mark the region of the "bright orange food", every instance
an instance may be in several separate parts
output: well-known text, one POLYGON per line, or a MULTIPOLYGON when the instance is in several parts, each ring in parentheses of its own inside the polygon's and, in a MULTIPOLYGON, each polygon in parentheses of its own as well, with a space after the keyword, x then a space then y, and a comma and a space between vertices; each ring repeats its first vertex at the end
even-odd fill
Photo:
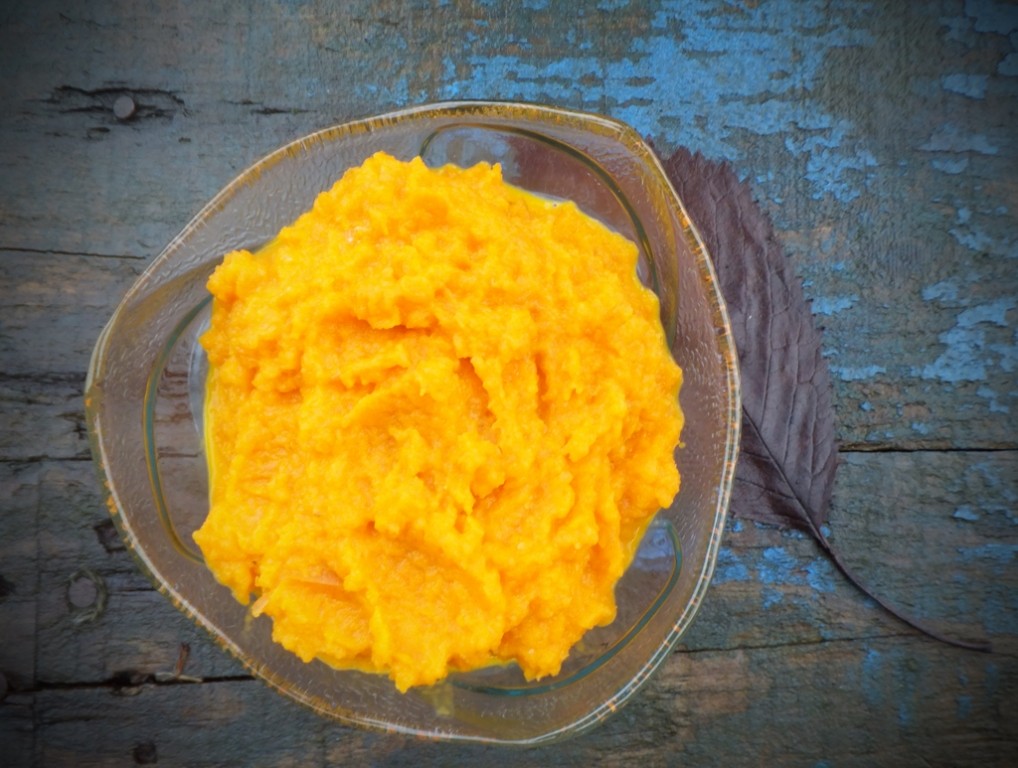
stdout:
POLYGON ((303 659, 387 673, 401 690, 438 681, 452 671, 515 660, 529 679, 555 674, 585 630, 614 620, 614 589, 655 511, 671 503, 680 483, 673 455, 684 421, 677 400, 682 375, 666 347, 656 299, 636 278, 637 247, 569 204, 547 201, 505 184, 498 166, 429 169, 418 158, 406 164, 380 153, 351 171, 263 250, 230 252, 207 283, 214 297, 211 327, 202 338, 211 366, 206 395, 206 442, 211 474, 211 510, 195 537, 213 574, 242 602, 272 618, 274 639, 303 659))

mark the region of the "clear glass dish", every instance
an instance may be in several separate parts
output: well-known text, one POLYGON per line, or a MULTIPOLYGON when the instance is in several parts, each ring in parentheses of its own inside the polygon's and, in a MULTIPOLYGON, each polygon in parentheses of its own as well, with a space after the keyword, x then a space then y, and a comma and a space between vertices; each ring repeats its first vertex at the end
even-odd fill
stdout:
POLYGON ((257 675, 288 696, 344 723, 440 739, 527 744, 541 743, 578 733, 617 711, 667 656, 695 616, 713 571, 726 516, 739 439, 740 405, 736 355, 725 309, 709 257, 654 154, 631 128, 609 119, 537 105, 459 101, 414 108, 321 131, 283 147, 248 169, 213 199, 163 251, 126 295, 96 343, 86 385, 86 408, 93 455, 103 475, 111 512, 124 539, 160 590, 257 675), (207 325, 211 303, 204 283, 222 255, 235 248, 255 249, 308 208, 318 193, 379 149, 406 160, 419 154, 430 164, 500 162, 507 181, 538 194, 569 199, 640 245, 640 277, 657 293, 672 352, 685 372, 680 398, 686 417, 682 446, 676 452, 683 485, 672 507, 660 511, 617 590, 618 616, 613 625, 588 632, 556 677, 528 684, 513 665, 454 675, 442 683, 400 694, 386 677, 304 663, 271 641, 269 618, 253 618, 209 573, 190 536, 207 515, 207 478, 201 420, 206 360, 197 339, 207 325))

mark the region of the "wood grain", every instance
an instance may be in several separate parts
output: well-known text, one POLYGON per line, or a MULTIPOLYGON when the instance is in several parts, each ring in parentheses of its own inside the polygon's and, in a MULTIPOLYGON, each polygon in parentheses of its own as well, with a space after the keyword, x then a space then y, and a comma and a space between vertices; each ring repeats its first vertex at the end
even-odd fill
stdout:
POLYGON ((716 159, 730 159, 751 181, 807 284, 829 338, 843 442, 849 446, 1015 448, 1017 401, 1011 381, 1018 349, 1009 327, 1018 308, 1011 261, 1017 246, 1007 211, 1018 210, 1016 176, 999 172, 1018 161, 1006 125, 1016 97, 995 70, 1008 54, 1007 13, 977 32, 977 19, 961 14, 946 26, 930 8, 884 6, 868 15, 854 2, 828 18, 813 4, 776 3, 757 24, 749 7, 713 17, 706 8, 690 10, 684 19, 650 2, 572 15, 525 3, 494 10, 480 3, 419 4, 271 5, 257 18, 220 3, 170 7, 142 17, 113 1, 66 13, 58 3, 19 4, 0 29, 0 63, 19 74, 3 85, 8 109, 0 119, 0 165, 7 175, 0 193, 0 248, 152 258, 203 204, 247 165, 284 143, 334 123, 428 100, 473 97, 544 100, 627 118, 666 152, 682 143, 716 159), (139 106, 136 118, 120 122, 111 109, 119 95, 130 95, 139 106), (747 49, 705 38, 712 25, 747 49), (260 45, 281 53, 282 66, 269 66, 260 45), (755 71, 748 83, 730 82, 725 72, 755 71), (856 82, 880 85, 879 98, 866 97, 856 82), (48 45, 28 46, 35 30, 45 30, 48 45), (681 81, 688 76, 698 77, 699 99, 681 81), (47 53, 55 44, 64 54, 54 62, 47 53))
POLYGON ((987 730, 1012 743, 1018 735, 1012 706, 1001 712, 996 690, 1017 685, 1014 666, 1001 670, 980 657, 931 644, 914 648, 899 639, 883 639, 866 644, 795 645, 677 655, 666 664, 638 700, 600 728, 567 743, 524 752, 473 746, 440 745, 340 728, 282 699, 254 680, 201 684, 151 684, 44 691, 35 696, 40 762, 48 766, 109 766, 126 764, 137 749, 154 749, 160 761, 175 765, 204 766, 252 764, 267 766, 348 763, 364 758, 377 765, 406 766, 496 763, 507 766, 571 765, 632 766, 634 759, 659 764, 750 764, 814 765, 827 759, 844 766, 986 765, 1000 758, 999 745, 981 740, 987 730), (95 731, 96 712, 118 724, 118 728, 95 731), (823 727, 817 727, 816 711, 825 713, 823 727), (959 732, 957 720, 965 720, 968 729, 959 732), (944 731, 958 734, 948 741, 944 731))
MULTIPOLYGON (((784 757, 806 763, 837 755, 852 765, 922 764, 892 746, 905 737, 924 744, 941 731, 957 734, 950 746, 938 742, 940 764, 973 765, 994 752, 978 747, 977 733, 991 731, 1010 744, 1017 738, 1012 714, 1018 682, 1018 614, 1012 605, 1018 586, 1007 502, 1018 490, 1018 454, 896 453, 893 463, 876 453, 850 453, 838 481, 831 533, 886 596, 903 601, 922 618, 958 630, 989 634, 997 645, 994 655, 967 653, 924 639, 885 614, 843 581, 808 536, 759 525, 735 523, 728 533, 712 589, 701 615, 659 677, 615 720, 576 742, 522 759, 521 766, 551 759, 577 765, 615 744, 619 765, 636 758, 649 759, 667 743, 669 755, 705 761, 698 745, 710 744, 728 764, 784 757), (831 711, 822 732, 812 732, 809 723, 818 707, 831 711), (899 494, 916 502, 896 510, 876 501, 899 494), (965 511, 976 487, 983 487, 981 508, 965 511)), ((128 552, 103 536, 106 515, 87 461, 56 461, 27 465, 39 470, 17 480, 23 507, 39 509, 38 565, 33 563, 33 532, 22 534, 16 551, 26 551, 24 571, 38 579, 35 682, 11 678, 10 686, 27 694, 39 723, 33 755, 44 765, 71 764, 92 739, 94 765, 113 765, 140 744, 152 743, 170 764, 217 765, 261 755, 260 765, 313 764, 293 762, 292 740, 305 733, 314 743, 342 733, 342 755, 352 742, 393 754, 391 765, 489 754, 473 749, 435 752, 432 759, 405 742, 343 729, 305 712, 255 680, 149 586, 128 552), (70 584, 83 573, 100 583, 108 598, 98 616, 69 599, 70 584), (98 707, 122 726, 96 741, 88 714, 98 707), (189 649, 182 677, 175 673, 183 644, 189 649), (193 718, 210 706, 217 714, 212 720, 193 718), (266 748, 254 730, 282 746, 266 748)), ((3 669, 26 669, 27 660, 3 656, 3 669)))
POLYGON ((76 4, 44 0, 0 9, 0 464, 0 765, 91 765, 569 765, 1008 766, 1018 752, 1018 387, 1018 271, 1018 140, 1018 10, 1003 2, 869 3, 814 0, 724 3, 608 0, 575 6, 537 1, 271 2, 250 9, 227 1, 139 5, 113 0, 76 4), (290 140, 342 121, 430 101, 462 97, 544 101, 619 117, 653 140, 663 156, 682 145, 731 164, 753 189, 812 300, 834 377, 839 439, 844 447, 828 532, 848 561, 877 591, 947 631, 991 637, 994 654, 967 653, 921 638, 850 588, 803 535, 749 523, 731 523, 704 607, 679 648, 632 703, 598 729, 566 743, 532 751, 434 744, 348 729, 309 713, 256 681, 157 593, 114 533, 88 453, 81 396, 91 350, 98 333, 133 280, 207 200, 250 163, 290 140))

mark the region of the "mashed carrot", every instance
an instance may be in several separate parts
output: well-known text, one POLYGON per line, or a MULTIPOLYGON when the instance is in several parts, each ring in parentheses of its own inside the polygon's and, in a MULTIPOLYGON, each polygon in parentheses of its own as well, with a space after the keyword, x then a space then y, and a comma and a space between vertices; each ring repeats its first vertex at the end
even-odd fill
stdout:
POLYGON ((273 639, 304 660, 387 673, 400 690, 436 682, 451 672, 515 660, 530 680, 554 674, 585 631, 615 618, 614 590, 655 511, 671 503, 680 483, 673 456, 683 422, 677 398, 682 375, 666 347, 656 297, 636 279, 637 247, 568 203, 549 202, 505 184, 498 166, 430 169, 417 159, 405 164, 381 153, 350 171, 308 211, 259 252, 230 252, 207 283, 214 297, 211 326, 202 339, 211 365, 206 394, 206 444, 210 467, 211 510, 195 537, 213 574, 242 602, 273 619, 273 639))

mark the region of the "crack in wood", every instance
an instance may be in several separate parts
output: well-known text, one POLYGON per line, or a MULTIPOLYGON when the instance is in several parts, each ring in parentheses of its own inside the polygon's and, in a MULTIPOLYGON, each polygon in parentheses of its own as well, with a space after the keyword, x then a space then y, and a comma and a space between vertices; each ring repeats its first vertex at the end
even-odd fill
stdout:
POLYGON ((21 254, 36 254, 50 256, 64 256, 106 259, 119 259, 137 261, 145 261, 147 257, 130 254, 124 254, 102 253, 82 251, 73 251, 54 249, 45 249, 20 246, 6 246, 0 243, 0 253, 21 254))
POLYGON ((252 675, 228 675, 199 677, 128 669, 115 671, 109 678, 103 680, 64 682, 40 680, 30 687, 11 688, 19 693, 36 694, 48 691, 85 691, 94 690, 127 691, 126 695, 135 695, 144 686, 161 687, 202 684, 208 685, 255 682, 256 678, 252 675))
POLYGON ((184 101, 173 91, 151 88, 134 88, 123 86, 111 86, 89 89, 68 85, 61 85, 52 89, 50 96, 42 102, 54 106, 59 114, 81 114, 107 117, 110 123, 131 123, 149 119, 169 119, 179 112, 184 115, 189 114, 184 101), (128 118, 118 118, 114 110, 117 100, 125 97, 131 99, 135 107, 128 118))
POLYGON ((17 467, 25 465, 40 464, 48 462, 79 462, 91 461, 91 455, 85 450, 81 454, 65 456, 57 455, 44 454, 21 457, 10 457, 0 456, 0 465, 17 467))
POLYGON ((993 454, 1013 452, 1018 450, 1018 441, 1007 441, 980 446, 920 446, 869 444, 862 443, 854 444, 849 448, 843 448, 838 452, 843 455, 848 454, 920 454, 924 453, 939 454, 972 453, 982 453, 993 454))
POLYGON ((100 544, 108 554, 126 551, 126 547, 112 520, 107 519, 93 526, 93 529, 100 544))
POLYGON ((283 114, 294 115, 305 114, 311 112, 311 110, 294 107, 280 107, 267 105, 263 103, 254 101, 250 99, 243 99, 239 101, 228 101, 225 103, 243 107, 254 107, 248 111, 252 114, 270 116, 283 114))
POLYGON ((742 644, 729 647, 701 647, 693 648, 681 647, 674 650, 672 654, 679 654, 728 653, 740 651, 790 649, 818 646, 829 646, 837 644, 869 643, 875 640, 900 640, 909 641, 915 637, 914 633, 904 632, 894 632, 852 637, 820 638, 809 638, 799 641, 775 643, 742 644))
POLYGON ((78 371, 56 372, 24 373, 11 373, 0 371, 0 384, 7 382, 30 382, 34 384, 51 385, 69 385, 79 389, 85 384, 86 373, 78 371))
POLYGON ((252 114, 264 115, 269 116, 273 115, 286 114, 294 115, 307 113, 309 110, 297 108, 282 108, 266 106, 263 106, 259 108, 251 110, 252 114))

